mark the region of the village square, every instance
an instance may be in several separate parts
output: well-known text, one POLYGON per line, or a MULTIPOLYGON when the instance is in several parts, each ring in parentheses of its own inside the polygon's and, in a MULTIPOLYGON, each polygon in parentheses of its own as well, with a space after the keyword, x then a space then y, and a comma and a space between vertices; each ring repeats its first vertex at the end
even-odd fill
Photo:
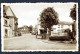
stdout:
POLYGON ((77 31, 78 31, 77 27, 78 29, 77 20, 78 20, 77 17, 77 8, 78 8, 76 3, 74 4, 75 3, 70 4, 72 3, 67 3, 51 4, 52 5, 43 3, 41 4, 37 3, 35 4, 30 4, 16 5, 18 4, 14 5, 13 4, 9 5, 11 4, 6 5, 8 4, 3 4, 2 6, 2 10, 3 12, 1 21, 2 21, 1 27, 1 31, 2 35, 1 34, 2 40, 2 49, 3 51, 10 50, 32 50, 39 51, 44 50, 42 51, 48 50, 50 51, 51 50, 53 51, 58 50, 56 51, 60 50, 65 51, 63 50, 67 50, 71 51, 69 50, 75 51, 77 50, 78 36, 77 31))

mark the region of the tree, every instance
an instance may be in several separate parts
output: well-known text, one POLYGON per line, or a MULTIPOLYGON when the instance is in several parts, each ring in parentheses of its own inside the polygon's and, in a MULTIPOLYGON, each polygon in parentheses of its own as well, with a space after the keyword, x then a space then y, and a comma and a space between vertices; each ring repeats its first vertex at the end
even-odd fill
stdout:
MULTIPOLYGON (((74 21, 72 26, 73 38, 75 38, 76 32, 76 5, 75 3, 72 9, 71 8, 70 16, 74 21)), ((74 40, 73 39, 73 41, 74 41, 74 40)))
POLYGON ((44 9, 41 14, 40 16, 40 20, 41 24, 40 23, 41 27, 43 27, 45 31, 48 27, 49 31, 49 35, 51 35, 51 27, 54 25, 58 24, 58 15, 56 11, 51 7, 47 7, 49 8, 44 9))
POLYGON ((30 32, 32 32, 33 28, 33 26, 31 25, 28 27, 30 32))
POLYGON ((70 15, 73 20, 76 20, 76 4, 74 4, 73 8, 71 10, 70 15))

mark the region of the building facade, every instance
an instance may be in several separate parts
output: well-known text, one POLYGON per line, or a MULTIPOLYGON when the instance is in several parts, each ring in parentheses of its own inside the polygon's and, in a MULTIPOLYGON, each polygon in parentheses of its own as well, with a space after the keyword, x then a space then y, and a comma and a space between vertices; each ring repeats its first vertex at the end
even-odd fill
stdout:
POLYGON ((18 28, 18 19, 15 15, 10 7, 11 6, 7 6, 3 5, 3 19, 2 17, 3 21, 3 26, 2 24, 3 28, 3 31, 4 35, 2 36, 7 37, 11 37, 18 36, 18 30, 17 32, 18 28))
POLYGON ((37 24, 38 22, 37 27, 37 31, 38 35, 41 35, 43 33, 44 27, 43 29, 40 25, 40 18, 37 18, 37 24))
MULTIPOLYGON (((70 29, 72 32, 72 26, 73 22, 69 22, 59 21, 60 22, 56 25, 53 25, 51 31, 51 36, 57 35, 55 36, 65 36, 63 35, 67 36, 69 34, 63 32, 67 29, 70 29)), ((41 34, 44 29, 44 27, 43 29, 40 25, 40 20, 39 22, 40 19, 38 17, 37 21, 38 21, 37 27, 38 35, 41 34)), ((49 31, 47 27, 47 33, 48 35, 48 31, 49 31)))
POLYGON ((72 24, 74 23, 68 22, 59 22, 59 24, 57 25, 53 25, 51 33, 51 36, 57 35, 56 36, 58 35, 59 36, 67 36, 68 35, 66 31, 65 33, 65 30, 68 29, 72 32, 72 24))
POLYGON ((26 26, 20 27, 18 28, 18 32, 22 34, 24 34, 29 33, 29 29, 28 26, 24 25, 26 26))

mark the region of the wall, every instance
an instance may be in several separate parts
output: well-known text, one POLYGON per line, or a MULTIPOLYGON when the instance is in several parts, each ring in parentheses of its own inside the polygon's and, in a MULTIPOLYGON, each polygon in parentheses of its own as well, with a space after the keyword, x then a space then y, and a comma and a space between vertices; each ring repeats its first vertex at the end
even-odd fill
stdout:
POLYGON ((15 24, 14 15, 10 7, 8 6, 7 6, 3 9, 7 11, 5 11, 6 15, 4 15, 8 17, 7 18, 3 17, 2 19, 3 19, 4 24, 3 22, 3 27, 4 27, 3 30, 4 35, 3 35, 5 38, 5 29, 7 29, 7 37, 11 37, 15 36, 15 30, 14 32, 15 28, 15 24), (4 26, 6 23, 4 22, 6 19, 7 23, 7 24, 8 25, 4 26), (6 8, 8 9, 5 9, 6 8), (11 17, 10 18, 10 16, 11 16, 11 17), (13 18, 12 19, 12 17, 13 17, 13 18))

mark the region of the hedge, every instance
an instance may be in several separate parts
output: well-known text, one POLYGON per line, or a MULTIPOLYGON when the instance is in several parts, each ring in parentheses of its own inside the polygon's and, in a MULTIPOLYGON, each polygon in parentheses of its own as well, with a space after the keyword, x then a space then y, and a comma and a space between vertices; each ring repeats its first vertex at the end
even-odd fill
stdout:
POLYGON ((69 36, 51 36, 50 35, 49 40, 53 40, 62 41, 67 41, 65 40, 69 41, 70 40, 69 36))

